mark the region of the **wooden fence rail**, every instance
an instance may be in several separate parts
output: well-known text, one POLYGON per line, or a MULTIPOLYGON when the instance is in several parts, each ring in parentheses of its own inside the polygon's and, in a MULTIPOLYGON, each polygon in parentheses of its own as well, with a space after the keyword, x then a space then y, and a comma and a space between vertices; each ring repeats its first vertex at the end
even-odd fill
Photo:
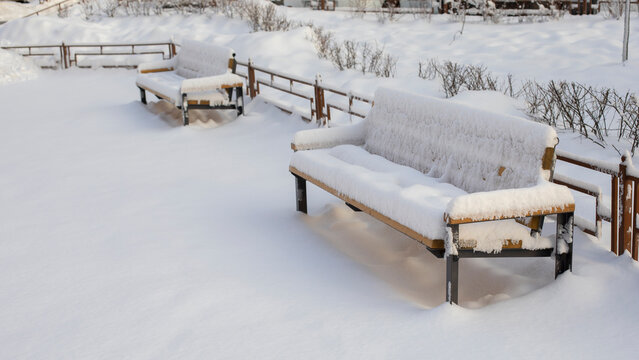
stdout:
MULTIPOLYGON (((37 45, 1 46, 0 48, 15 51, 26 57, 38 57, 49 56, 55 59, 55 65, 43 65, 44 68, 54 68, 58 67, 64 69, 74 66, 79 67, 92 67, 89 65, 82 65, 78 62, 78 58, 87 56, 104 57, 119 55, 123 56, 158 55, 163 59, 169 59, 176 55, 176 45, 171 42, 159 42, 157 43, 140 43, 130 44, 114 43, 88 44, 77 43, 73 44, 37 45)), ((127 64, 103 65, 103 67, 120 67, 133 68, 137 65, 127 64)))
MULTIPOLYGON (((619 164, 584 157, 558 150, 557 161, 564 162, 585 169, 610 176, 611 180, 611 205, 604 204, 602 191, 599 186, 556 173, 553 181, 595 198, 595 218, 593 223, 584 219, 575 222, 584 232, 602 238, 602 220, 611 223, 611 251, 619 255, 628 250, 634 259, 638 260, 639 244, 639 170, 634 167, 630 157, 623 156, 619 164)), ((246 92, 252 99, 259 95, 266 101, 286 112, 299 114, 306 121, 315 121, 320 125, 327 124, 331 119, 331 109, 353 116, 364 118, 373 103, 372 97, 360 94, 323 83, 319 74, 313 80, 257 66, 250 59, 247 62, 237 61, 239 75, 246 79, 246 92), (301 108, 289 102, 270 98, 262 93, 262 86, 309 102, 308 109, 301 108)), ((1 48, 20 51, 23 56, 55 56, 56 47, 60 55, 60 68, 65 69, 72 66, 78 66, 78 55, 106 56, 115 55, 131 56, 143 54, 162 54, 162 58, 175 57, 177 44, 170 42, 157 43, 115 44, 77 44, 14 46, 6 46, 1 48), (166 47, 167 51, 148 50, 147 47, 166 47), (93 49, 91 53, 76 49, 93 49), (126 49, 117 51, 107 50, 113 48, 126 49)))
POLYGON ((39 15, 52 9, 57 8, 56 11, 60 11, 65 8, 67 8, 71 6, 75 3, 79 1, 80 0, 65 0, 47 7, 43 8, 31 13, 24 16, 23 17, 39 16, 39 15), (65 5, 67 6, 62 6, 65 5))

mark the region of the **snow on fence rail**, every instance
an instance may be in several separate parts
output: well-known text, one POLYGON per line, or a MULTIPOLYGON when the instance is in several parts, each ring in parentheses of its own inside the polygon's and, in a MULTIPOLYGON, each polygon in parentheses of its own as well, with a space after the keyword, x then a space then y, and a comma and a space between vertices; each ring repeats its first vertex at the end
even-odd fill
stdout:
POLYGON ((80 0, 64 0, 62 1, 57 3, 28 14, 22 17, 38 16, 42 13, 47 12, 52 9, 57 8, 56 11, 60 12, 61 11, 65 9, 70 7, 79 1, 80 0))
MULTIPOLYGON (((638 260, 639 244, 639 170, 634 167, 629 156, 623 156, 619 164, 588 158, 557 150, 557 160, 593 171, 611 176, 612 194, 610 208, 603 203, 603 192, 598 186, 556 173, 553 181, 595 198, 595 223, 580 218, 574 223, 585 232, 600 238, 602 234, 602 220, 611 223, 611 251, 619 255, 628 250, 634 259, 638 260)), ((253 99, 259 94, 262 99, 289 113, 294 113, 309 121, 315 120, 318 124, 327 124, 331 119, 331 109, 340 111, 350 116, 364 118, 374 104, 371 97, 322 83, 320 74, 313 80, 254 65, 251 60, 247 62, 237 61, 237 66, 245 69, 236 73, 246 79, 247 94, 253 99), (260 94, 262 87, 267 87, 276 92, 290 95, 308 102, 310 107, 306 109, 289 101, 272 98, 268 95, 260 94)), ((163 43, 43 45, 23 46, 6 46, 1 48, 15 50, 26 56, 56 56, 56 50, 60 54, 59 68, 65 69, 74 65, 80 67, 78 55, 90 55, 84 50, 78 53, 77 49, 93 49, 92 55, 97 57, 114 55, 133 56, 144 54, 161 54, 163 59, 175 56, 177 44, 170 42, 163 43), (157 50, 149 51, 149 47, 166 47, 167 52, 157 50), (113 51, 112 48, 129 49, 130 51, 113 51)), ((124 67, 136 67, 132 64, 124 67)), ((102 67, 119 67, 118 65, 102 67)))
POLYGON ((91 67, 97 65, 104 67, 119 67, 134 68, 141 62, 151 60, 149 56, 160 57, 164 60, 172 58, 176 53, 175 43, 167 42, 157 43, 137 43, 133 44, 107 43, 94 44, 86 43, 43 45, 34 45, 2 46, 1 49, 13 50, 26 57, 36 57, 44 60, 37 61, 42 68, 58 68, 66 69, 73 66, 80 67, 91 67), (107 57, 113 58, 112 63, 102 61, 107 57), (132 55, 141 59, 130 61, 132 55))
POLYGON ((336 87, 322 83, 321 76, 317 75, 314 80, 303 78, 254 65, 251 60, 245 63, 238 60, 237 65, 246 68, 246 73, 238 71, 238 75, 243 76, 247 81, 247 92, 252 99, 261 92, 260 86, 264 86, 307 100, 309 104, 309 111, 293 105, 287 105, 278 100, 272 99, 267 96, 261 95, 264 99, 284 111, 297 114, 309 122, 314 119, 320 123, 325 123, 331 120, 331 109, 343 112, 350 116, 365 117, 372 104, 372 99, 365 95, 341 90, 336 87), (328 92, 328 101, 326 96, 328 92))

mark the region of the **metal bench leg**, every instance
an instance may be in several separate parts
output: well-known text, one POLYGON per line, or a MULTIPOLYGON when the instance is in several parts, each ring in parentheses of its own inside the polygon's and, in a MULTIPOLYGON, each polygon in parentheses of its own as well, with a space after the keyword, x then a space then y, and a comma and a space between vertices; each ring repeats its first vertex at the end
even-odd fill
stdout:
POLYGON ((145 90, 143 88, 139 87, 140 93, 140 97, 141 101, 143 104, 147 104, 146 95, 145 90))
POLYGON ((296 210, 302 212, 306 214, 307 212, 307 205, 306 184, 306 180, 297 175, 293 174, 295 176, 296 192, 296 210))
POLYGON ((182 103, 183 121, 183 125, 185 126, 189 125, 188 108, 187 94, 182 94, 182 103))
POLYGON ((458 289, 459 261, 459 257, 455 255, 448 255, 446 258, 446 301, 451 304, 455 303, 456 305, 458 302, 458 289))
POLYGON ((243 115, 244 113, 244 103, 242 87, 237 87, 236 90, 236 107, 238 116, 243 115))
MULTIPOLYGON (((459 256, 450 254, 446 256, 446 301, 451 304, 455 303, 456 305, 458 302, 458 289, 459 267, 459 256)), ((452 235, 452 246, 457 247, 459 240, 459 225, 449 225, 452 235)))
POLYGON ((569 213, 557 214, 556 246, 555 247, 555 278, 561 274, 568 270, 572 271, 573 235, 574 221, 574 213, 569 213), (560 254, 560 247, 563 247, 566 246, 567 250, 560 254))

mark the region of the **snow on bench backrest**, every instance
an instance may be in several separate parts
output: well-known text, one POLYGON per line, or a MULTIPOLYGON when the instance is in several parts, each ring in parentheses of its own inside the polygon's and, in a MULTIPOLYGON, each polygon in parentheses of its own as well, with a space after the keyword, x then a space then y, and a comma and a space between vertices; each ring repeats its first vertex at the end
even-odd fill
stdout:
POLYGON ((548 180, 550 175, 548 171, 542 171, 542 161, 547 147, 555 147, 558 137, 552 127, 521 118, 484 111, 449 101, 386 89, 378 89, 375 95, 374 104, 367 118, 367 130, 365 148, 370 152, 384 157, 393 162, 415 168, 431 176, 439 178, 469 192, 487 191, 501 189, 527 187, 537 184, 541 178, 548 180))
POLYGON ((182 41, 179 53, 177 55, 177 74, 186 78, 193 78, 210 76, 223 74, 229 71, 229 59, 232 58, 233 50, 229 48, 217 46, 202 42, 189 40, 182 41))

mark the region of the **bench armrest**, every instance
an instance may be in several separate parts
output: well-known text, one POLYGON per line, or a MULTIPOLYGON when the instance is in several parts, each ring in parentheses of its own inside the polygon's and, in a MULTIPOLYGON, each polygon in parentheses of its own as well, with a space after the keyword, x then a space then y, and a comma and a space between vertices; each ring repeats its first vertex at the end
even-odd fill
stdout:
POLYGON ((330 128, 322 128, 300 131, 295 134, 291 147, 294 151, 327 148, 345 144, 363 145, 365 137, 365 121, 362 121, 357 124, 330 128))
POLYGON ((527 188, 497 190, 488 192, 481 192, 463 195, 453 199, 448 205, 443 220, 448 224, 461 224, 533 216, 572 212, 575 208, 574 200, 570 191, 567 187, 548 182, 544 182, 535 186, 527 188))
POLYGON ((199 78, 185 79, 181 85, 181 93, 205 92, 225 88, 235 88, 243 86, 244 79, 240 76, 229 72, 224 74, 199 78))
POLYGON ((138 66, 138 73, 142 74, 149 73, 169 71, 175 70, 176 66, 176 59, 175 57, 171 59, 159 61, 143 63, 138 66))

